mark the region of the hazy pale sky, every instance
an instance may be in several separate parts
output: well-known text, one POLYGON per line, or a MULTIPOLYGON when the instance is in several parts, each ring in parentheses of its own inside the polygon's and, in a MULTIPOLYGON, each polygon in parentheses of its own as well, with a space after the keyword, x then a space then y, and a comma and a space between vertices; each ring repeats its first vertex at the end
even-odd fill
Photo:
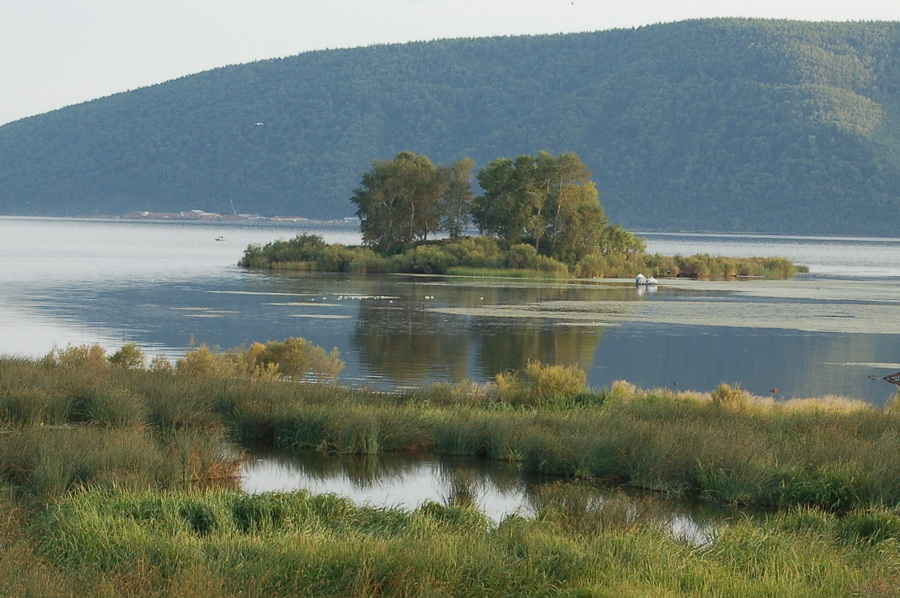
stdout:
POLYGON ((311 0, 0 0, 0 124, 77 103, 226 65, 293 55, 309 50, 447 38, 608 30, 696 18, 721 17, 752 17, 824 21, 900 20, 900 0, 311 0))

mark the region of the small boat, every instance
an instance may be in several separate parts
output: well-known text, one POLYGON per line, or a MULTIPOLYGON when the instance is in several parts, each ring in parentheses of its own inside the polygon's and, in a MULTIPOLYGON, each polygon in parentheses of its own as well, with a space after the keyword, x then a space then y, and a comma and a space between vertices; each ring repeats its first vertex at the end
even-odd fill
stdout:
POLYGON ((225 240, 224 236, 219 236, 214 240, 219 241, 225 241, 225 240))

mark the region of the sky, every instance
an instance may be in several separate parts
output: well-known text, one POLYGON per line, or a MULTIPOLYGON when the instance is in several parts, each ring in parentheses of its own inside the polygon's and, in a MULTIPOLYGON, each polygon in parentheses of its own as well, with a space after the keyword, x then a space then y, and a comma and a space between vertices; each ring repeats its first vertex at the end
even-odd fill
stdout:
POLYGON ((294 55, 307 51, 448 38, 592 31, 626 28, 697 18, 749 17, 827 21, 900 21, 899 0, 0 0, 0 125, 35 114, 223 66, 294 55))

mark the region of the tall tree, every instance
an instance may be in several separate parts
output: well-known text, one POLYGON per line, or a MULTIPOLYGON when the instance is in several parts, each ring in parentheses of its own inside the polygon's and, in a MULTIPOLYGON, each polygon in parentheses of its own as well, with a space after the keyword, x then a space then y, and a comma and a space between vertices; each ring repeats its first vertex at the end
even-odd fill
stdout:
POLYGON ((510 245, 521 242, 529 242, 541 253, 572 264, 599 247, 607 221, 590 173, 577 154, 569 152, 554 156, 547 152, 542 152, 536 156, 523 155, 513 160, 504 157, 493 161, 476 176, 484 192, 476 200, 473 209, 473 217, 480 230, 496 234, 510 245))
POLYGON ((446 232, 452 240, 462 236, 463 232, 469 224, 471 217, 472 204, 474 197, 472 190, 472 179, 475 163, 471 157, 465 157, 456 162, 451 166, 443 170, 448 179, 448 185, 444 196, 441 200, 440 205, 442 220, 442 230, 446 232))
POLYGON ((495 234, 511 245, 527 239, 529 233, 533 233, 541 206, 532 204, 535 197, 531 191, 532 175, 535 160, 530 156, 520 156, 514 161, 509 158, 496 158, 477 174, 477 179, 484 193, 475 200, 472 211, 473 219, 481 231, 495 234))
POLYGON ((360 218, 363 242, 380 251, 393 251, 416 241, 427 239, 428 234, 439 231, 441 224, 441 201, 450 183, 447 174, 432 163, 426 156, 405 151, 398 153, 391 161, 373 160, 373 169, 363 175, 361 186, 354 191, 351 201, 357 205, 356 215, 360 218))

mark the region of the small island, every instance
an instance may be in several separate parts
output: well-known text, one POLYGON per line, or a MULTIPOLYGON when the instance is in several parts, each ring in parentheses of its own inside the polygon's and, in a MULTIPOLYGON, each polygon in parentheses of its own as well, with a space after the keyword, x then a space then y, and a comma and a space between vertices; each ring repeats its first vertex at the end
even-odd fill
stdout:
POLYGON ((647 254, 644 240, 608 220, 589 172, 575 153, 526 155, 492 160, 476 177, 483 193, 476 197, 472 191, 473 160, 466 157, 449 166, 436 166, 426 156, 405 151, 387 161, 375 160, 351 199, 356 206, 364 244, 358 247, 327 243, 319 235, 301 234, 293 239, 249 246, 238 264, 246 268, 333 272, 434 274, 536 278, 631 278, 640 272, 652 277, 729 278, 739 277, 788 278, 808 270, 779 257, 730 258, 700 254, 686 257, 647 254), (464 235, 474 225, 480 235, 464 235))

